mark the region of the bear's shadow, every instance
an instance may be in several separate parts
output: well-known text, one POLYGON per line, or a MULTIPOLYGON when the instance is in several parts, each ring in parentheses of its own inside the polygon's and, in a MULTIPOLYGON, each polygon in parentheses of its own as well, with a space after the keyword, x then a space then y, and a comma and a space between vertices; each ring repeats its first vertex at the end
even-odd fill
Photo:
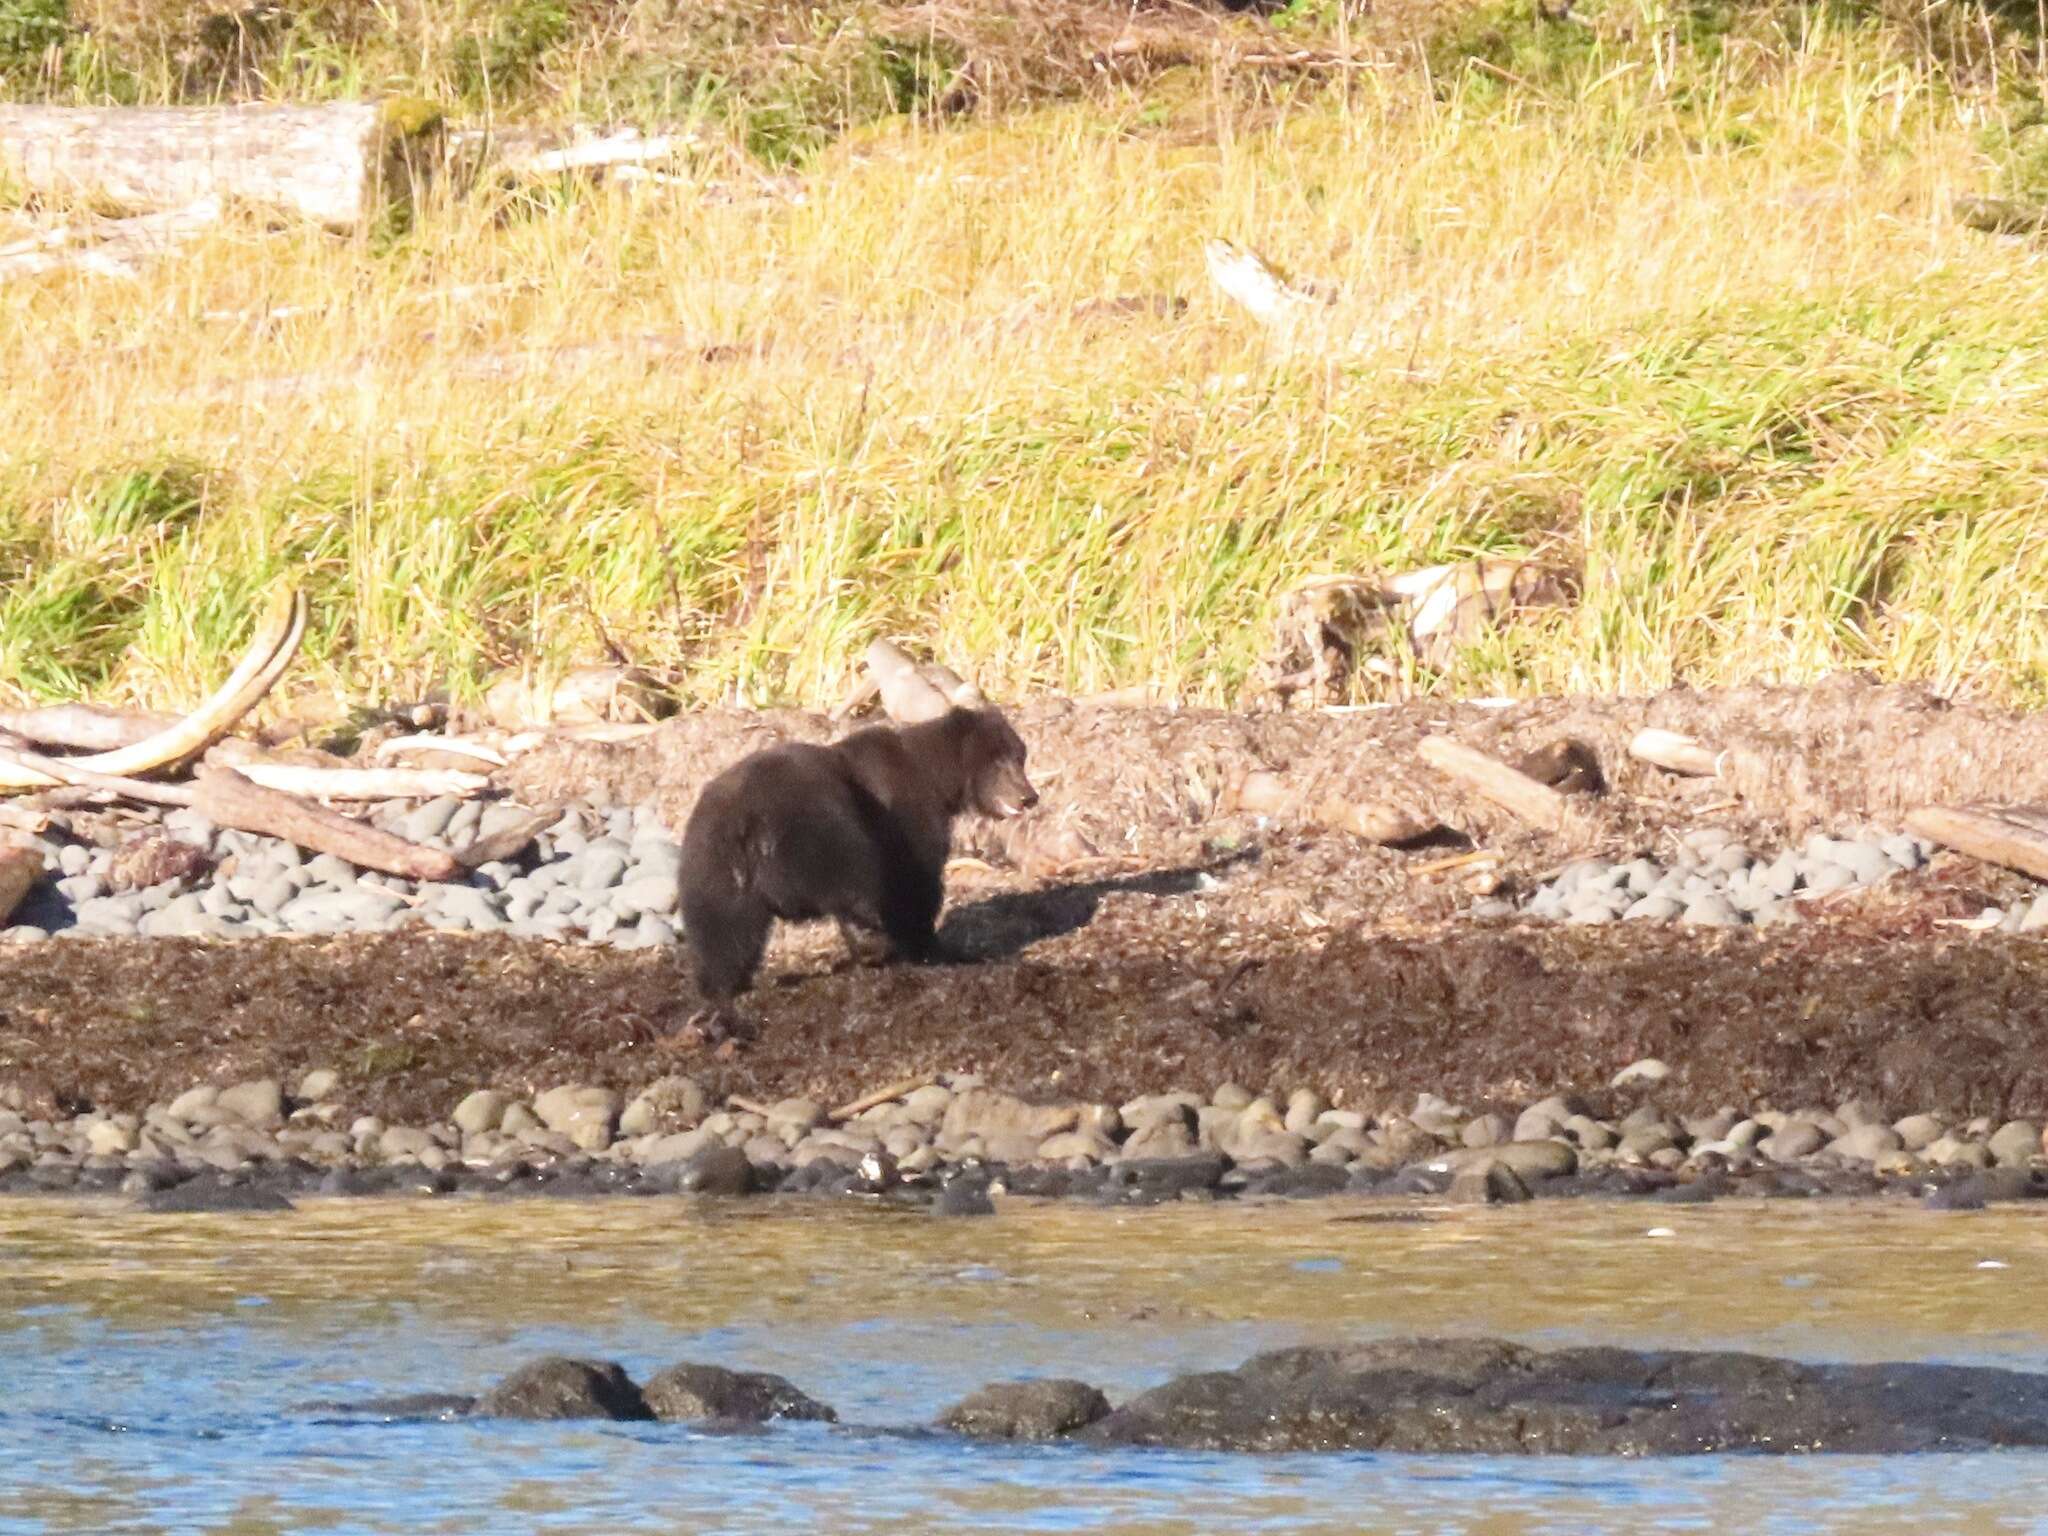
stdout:
POLYGON ((1203 863, 1101 879, 1058 883, 1029 890, 999 893, 950 908, 939 927, 939 937, 950 961, 971 964, 1010 959, 1030 945, 1079 930, 1093 921, 1103 897, 1125 893, 1159 896, 1184 896, 1202 889, 1205 881, 1234 865, 1256 857, 1256 850, 1246 849, 1203 863))

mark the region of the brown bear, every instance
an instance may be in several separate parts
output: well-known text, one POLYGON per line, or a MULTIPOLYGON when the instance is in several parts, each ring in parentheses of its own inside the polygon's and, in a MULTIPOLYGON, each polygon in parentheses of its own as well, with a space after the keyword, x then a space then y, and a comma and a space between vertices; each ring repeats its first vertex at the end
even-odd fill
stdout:
POLYGON ((924 964, 943 958, 935 933, 954 818, 966 812, 1002 819, 1022 814, 1038 800, 1025 772, 1026 745, 995 708, 955 708, 935 719, 907 726, 870 726, 829 745, 787 742, 749 756, 706 783, 686 824, 681 849, 680 900, 684 937, 715 1034, 733 1026, 730 1003, 753 982, 773 922, 833 918, 857 956, 862 935, 881 934, 896 957, 924 964))

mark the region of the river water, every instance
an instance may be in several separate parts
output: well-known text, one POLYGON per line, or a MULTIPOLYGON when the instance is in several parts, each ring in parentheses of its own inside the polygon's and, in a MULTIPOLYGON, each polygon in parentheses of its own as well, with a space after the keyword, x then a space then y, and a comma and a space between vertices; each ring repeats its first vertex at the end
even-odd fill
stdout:
POLYGON ((110 1203, 0 1200, 0 1536, 31 1532, 1122 1532, 2048 1531, 2048 1456, 2026 1453, 1908 1458, 1710 1457, 1655 1461, 1372 1456, 1272 1457, 968 1445, 901 1432, 989 1379, 1076 1375, 1120 1398, 1186 1370, 1226 1367, 1276 1344, 1422 1332, 1499 1334, 1530 1343, 1745 1347, 1815 1359, 1932 1359, 2048 1370, 2048 1220, 2029 1206, 1953 1214, 1837 1203, 1738 1202, 1683 1208, 1581 1202, 1459 1211, 1344 1201, 1123 1211, 1015 1202, 980 1220, 776 1201, 310 1201, 294 1214, 149 1217, 110 1203), (620 1360, 637 1379, 684 1358, 779 1372, 837 1409, 843 1422, 714 1435, 679 1426, 358 1422, 291 1410, 305 1401, 427 1390, 477 1391, 523 1360, 554 1351, 620 1360))

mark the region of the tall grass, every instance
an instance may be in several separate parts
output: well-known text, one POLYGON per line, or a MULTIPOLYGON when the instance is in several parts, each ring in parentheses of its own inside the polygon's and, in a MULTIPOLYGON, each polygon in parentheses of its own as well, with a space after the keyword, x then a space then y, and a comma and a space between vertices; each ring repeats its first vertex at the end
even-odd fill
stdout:
MULTIPOLYGON (((1812 9, 1704 32, 1641 0, 1616 0, 1586 30, 1463 9, 1338 88, 1248 90, 1202 72, 950 122, 890 115, 816 135, 792 183, 746 153, 747 117, 710 122, 689 182, 447 197, 376 242, 231 228, 126 284, 59 276, 0 289, 0 693, 184 699, 216 677, 266 583, 289 575, 316 600, 303 686, 354 699, 472 687, 491 666, 590 657, 605 634, 700 698, 819 701, 839 693, 864 641, 888 632, 930 647, 998 693, 1148 684, 1189 701, 1232 701, 1270 641, 1275 599, 1310 573, 1402 568, 1475 553, 1543 551, 1585 564, 1581 605, 1477 643, 1433 687, 1482 694, 1809 679, 1844 666, 2032 703, 2048 695, 2048 275, 2037 247, 1958 228, 1949 200, 1992 183, 2014 132, 2027 54, 1965 72, 1896 25, 1812 9), (1284 347, 1207 288, 1201 239, 1240 238, 1337 295, 1311 336, 1284 347), (686 349, 594 351, 495 377, 470 367, 478 356, 648 333, 686 339, 686 349), (1087 300, 1159 294, 1187 300, 1179 315, 1075 313, 1087 300), (303 373, 339 383, 298 397, 221 387, 303 373)), ((553 82, 533 114, 587 111, 570 36, 530 67, 553 82)))

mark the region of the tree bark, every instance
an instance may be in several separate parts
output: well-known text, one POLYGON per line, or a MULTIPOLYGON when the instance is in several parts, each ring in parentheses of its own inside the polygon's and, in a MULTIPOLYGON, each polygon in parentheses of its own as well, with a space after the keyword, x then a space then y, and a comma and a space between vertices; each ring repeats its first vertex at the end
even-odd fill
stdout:
POLYGON ((168 210, 213 198, 301 218, 338 230, 359 230, 390 205, 407 201, 441 127, 439 113, 424 102, 399 100, 304 106, 249 104, 191 107, 82 107, 0 105, 0 173, 28 193, 133 213, 168 210))

